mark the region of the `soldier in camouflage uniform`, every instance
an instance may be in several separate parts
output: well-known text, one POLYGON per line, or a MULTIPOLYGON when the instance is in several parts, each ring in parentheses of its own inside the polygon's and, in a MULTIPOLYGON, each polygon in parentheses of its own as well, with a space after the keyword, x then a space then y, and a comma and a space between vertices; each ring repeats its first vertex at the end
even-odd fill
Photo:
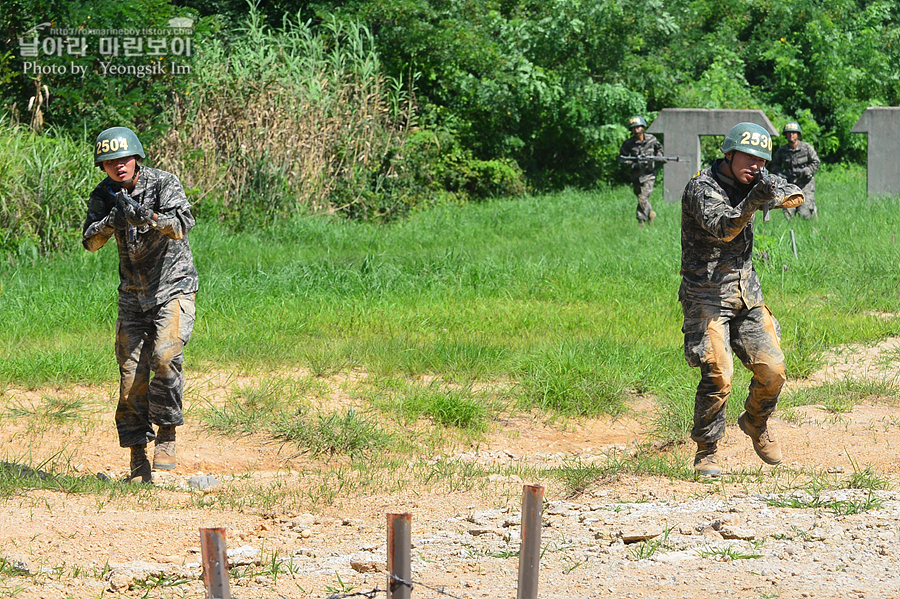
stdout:
POLYGON ((753 374, 743 412, 738 422, 742 431, 750 437, 757 454, 765 463, 776 464, 781 461, 781 450, 766 424, 786 379, 784 357, 780 348, 780 326, 764 302, 759 280, 752 264, 753 218, 758 208, 782 208, 803 200, 799 188, 765 172, 764 165, 771 157, 771 138, 765 129, 752 123, 739 123, 729 133, 721 149, 726 156, 697 173, 686 186, 682 199, 682 281, 678 295, 683 309, 684 350, 688 365, 700 368, 701 378, 695 397, 694 424, 691 435, 698 447, 694 462, 695 471, 704 476, 719 476, 721 471, 716 459, 717 442, 724 435, 726 404, 732 388, 733 366, 732 350, 753 374))
POLYGON ((802 189, 805 200, 798 208, 786 209, 784 214, 789 218, 797 214, 806 219, 811 219, 817 217, 817 210, 814 197, 815 186, 814 177, 820 166, 820 161, 814 148, 809 143, 799 140, 802 133, 799 123, 794 121, 786 123, 783 129, 783 134, 788 143, 778 148, 773 157, 771 167, 772 172, 783 176, 787 181, 796 185, 802 189))
POLYGON ((144 151, 134 131, 123 127, 113 127, 98 135, 93 162, 108 175, 91 193, 83 233, 83 245, 89 251, 97 251, 114 235, 117 242, 119 259, 118 318, 116 324, 115 352, 120 372, 119 400, 115 417, 120 446, 132 448, 128 482, 151 482, 151 465, 146 452, 146 444, 156 442, 153 469, 171 469, 175 467, 175 427, 183 424, 182 401, 184 383, 183 348, 188 342, 193 328, 198 277, 186 235, 196 223, 179 179, 172 174, 142 165, 144 151))
MULTIPOLYGON (((636 160, 630 163, 633 191, 638 200, 636 215, 639 226, 648 221, 651 225, 656 216, 649 199, 654 187, 656 176, 657 162, 636 160)), ((632 116, 628 122, 628 126, 633 135, 621 145, 619 163, 625 162, 621 157, 631 156, 636 157, 663 156, 663 145, 651 134, 645 132, 647 124, 644 118, 640 116, 632 116)))

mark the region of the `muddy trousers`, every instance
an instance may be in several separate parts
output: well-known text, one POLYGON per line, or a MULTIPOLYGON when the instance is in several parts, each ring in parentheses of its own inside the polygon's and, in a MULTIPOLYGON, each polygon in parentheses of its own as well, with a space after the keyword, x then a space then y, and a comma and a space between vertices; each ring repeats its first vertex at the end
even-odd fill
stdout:
POLYGON ((744 406, 751 426, 762 427, 775 409, 781 389, 786 380, 784 356, 780 347, 780 327, 770 310, 765 305, 750 309, 734 310, 722 307, 693 304, 686 306, 683 302, 685 346, 685 355, 689 365, 700 368, 701 378, 695 397, 694 422, 690 437, 697 442, 710 443, 720 440, 724 434, 726 406, 731 390, 734 369, 732 351, 753 374, 744 406))
POLYGON ((652 208, 649 198, 653 191, 655 182, 655 177, 651 176, 642 176, 640 179, 633 182, 633 191, 637 198, 638 202, 636 212, 636 217, 639 222, 645 222, 650 220, 652 208))
POLYGON ((147 444, 156 438, 153 426, 178 426, 183 424, 182 402, 184 385, 183 362, 183 349, 189 340, 194 324, 194 294, 178 297, 144 312, 127 310, 120 307, 116 328, 115 350, 120 373, 120 390, 115 419, 121 448, 147 444))

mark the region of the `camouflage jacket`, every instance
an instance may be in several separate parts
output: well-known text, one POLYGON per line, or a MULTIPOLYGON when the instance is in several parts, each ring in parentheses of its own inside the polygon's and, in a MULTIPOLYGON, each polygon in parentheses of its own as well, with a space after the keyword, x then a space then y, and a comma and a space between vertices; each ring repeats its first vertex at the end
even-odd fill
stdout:
MULTIPOLYGON (((625 140, 620 149, 620 156, 664 156, 663 146, 654 135, 645 132, 643 141, 639 141, 637 137, 633 136, 625 140)), ((640 165, 636 163, 631 164, 631 179, 634 181, 641 181, 642 177, 655 176, 658 163, 654 162, 647 165, 640 165)), ((623 162, 620 158, 618 162, 623 162)))
POLYGON ((793 149, 788 145, 783 145, 775 152, 771 164, 771 171, 782 176, 789 182, 802 188, 811 182, 820 165, 820 161, 815 150, 808 142, 799 141, 797 148, 793 149))
POLYGON ((108 176, 95 188, 89 197, 87 215, 83 229, 83 246, 90 251, 98 251, 114 234, 118 246, 120 283, 119 288, 119 306, 130 310, 146 311, 179 295, 194 293, 198 290, 198 274, 195 268, 187 236, 195 222, 181 184, 176 175, 141 165, 135 188, 131 194, 134 200, 158 214, 158 222, 117 230, 113 226, 110 212, 116 204, 115 193, 121 188, 108 176))
POLYGON ((740 184, 724 176, 718 169, 723 160, 719 159, 712 166, 698 172, 687 184, 682 197, 682 222, 681 226, 682 260, 681 270, 682 280, 679 292, 679 300, 735 309, 752 308, 763 305, 763 296, 759 280, 752 263, 753 235, 753 218, 757 207, 744 200, 753 186, 740 184))

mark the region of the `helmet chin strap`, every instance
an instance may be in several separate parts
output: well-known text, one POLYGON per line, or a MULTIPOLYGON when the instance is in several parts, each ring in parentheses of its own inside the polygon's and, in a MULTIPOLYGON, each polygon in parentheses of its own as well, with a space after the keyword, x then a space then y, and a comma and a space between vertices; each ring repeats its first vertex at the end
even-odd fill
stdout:
POLYGON ((116 183, 121 187, 131 187, 135 183, 138 178, 139 173, 140 169, 140 165, 137 161, 135 164, 135 170, 134 174, 130 179, 121 181, 116 183))
POLYGON ((733 171, 732 162, 731 157, 730 159, 726 153, 723 158, 725 163, 728 167, 729 172, 731 176, 730 177, 731 179, 735 179, 735 175, 733 171))

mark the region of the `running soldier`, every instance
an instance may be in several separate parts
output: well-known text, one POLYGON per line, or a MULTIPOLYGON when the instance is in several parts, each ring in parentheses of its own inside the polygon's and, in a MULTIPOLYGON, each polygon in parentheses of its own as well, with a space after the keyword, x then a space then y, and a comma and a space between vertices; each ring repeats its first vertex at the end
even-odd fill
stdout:
POLYGON ((119 398, 115 419, 120 446, 131 449, 130 468, 125 482, 152 482, 151 465, 146 452, 147 443, 156 441, 152 468, 170 470, 176 467, 175 428, 183 424, 182 400, 184 384, 183 349, 190 339, 195 317, 195 295, 198 289, 198 278, 187 237, 195 222, 180 181, 175 175, 141 165, 145 153, 135 133, 128 128, 115 127, 99 133, 94 150, 94 163, 107 175, 90 194, 82 241, 88 251, 98 251, 113 235, 117 242, 119 261, 118 316, 116 324, 115 352, 120 372, 119 398))
POLYGON ((716 457, 717 443, 724 435, 726 404, 731 391, 734 366, 732 351, 753 374, 743 412, 737 420, 741 430, 750 437, 757 455, 767 464, 779 464, 783 452, 766 424, 775 407, 786 376, 784 356, 780 347, 780 325, 764 302, 760 283, 752 263, 753 241, 753 218, 758 209, 788 208, 803 201, 800 189, 779 177, 768 175, 764 167, 771 158, 771 139, 764 127, 751 123, 739 123, 730 130, 721 148, 724 157, 696 174, 686 186, 682 199, 682 280, 678 296, 683 308, 684 352, 689 366, 700 368, 701 378, 695 395, 694 422, 691 437, 697 444, 693 469, 702 476, 717 476, 722 473, 716 457))
POLYGON ((645 132, 647 125, 646 120, 641 116, 633 116, 628 121, 628 126, 632 134, 621 146, 618 159, 620 163, 625 163, 624 157, 637 157, 635 161, 628 161, 631 168, 631 179, 634 193, 637 197, 638 201, 636 216, 639 226, 646 222, 651 224, 657 215, 653 210, 649 198, 653 190, 656 178, 657 162, 640 159, 653 156, 663 156, 663 146, 654 135, 645 132))

